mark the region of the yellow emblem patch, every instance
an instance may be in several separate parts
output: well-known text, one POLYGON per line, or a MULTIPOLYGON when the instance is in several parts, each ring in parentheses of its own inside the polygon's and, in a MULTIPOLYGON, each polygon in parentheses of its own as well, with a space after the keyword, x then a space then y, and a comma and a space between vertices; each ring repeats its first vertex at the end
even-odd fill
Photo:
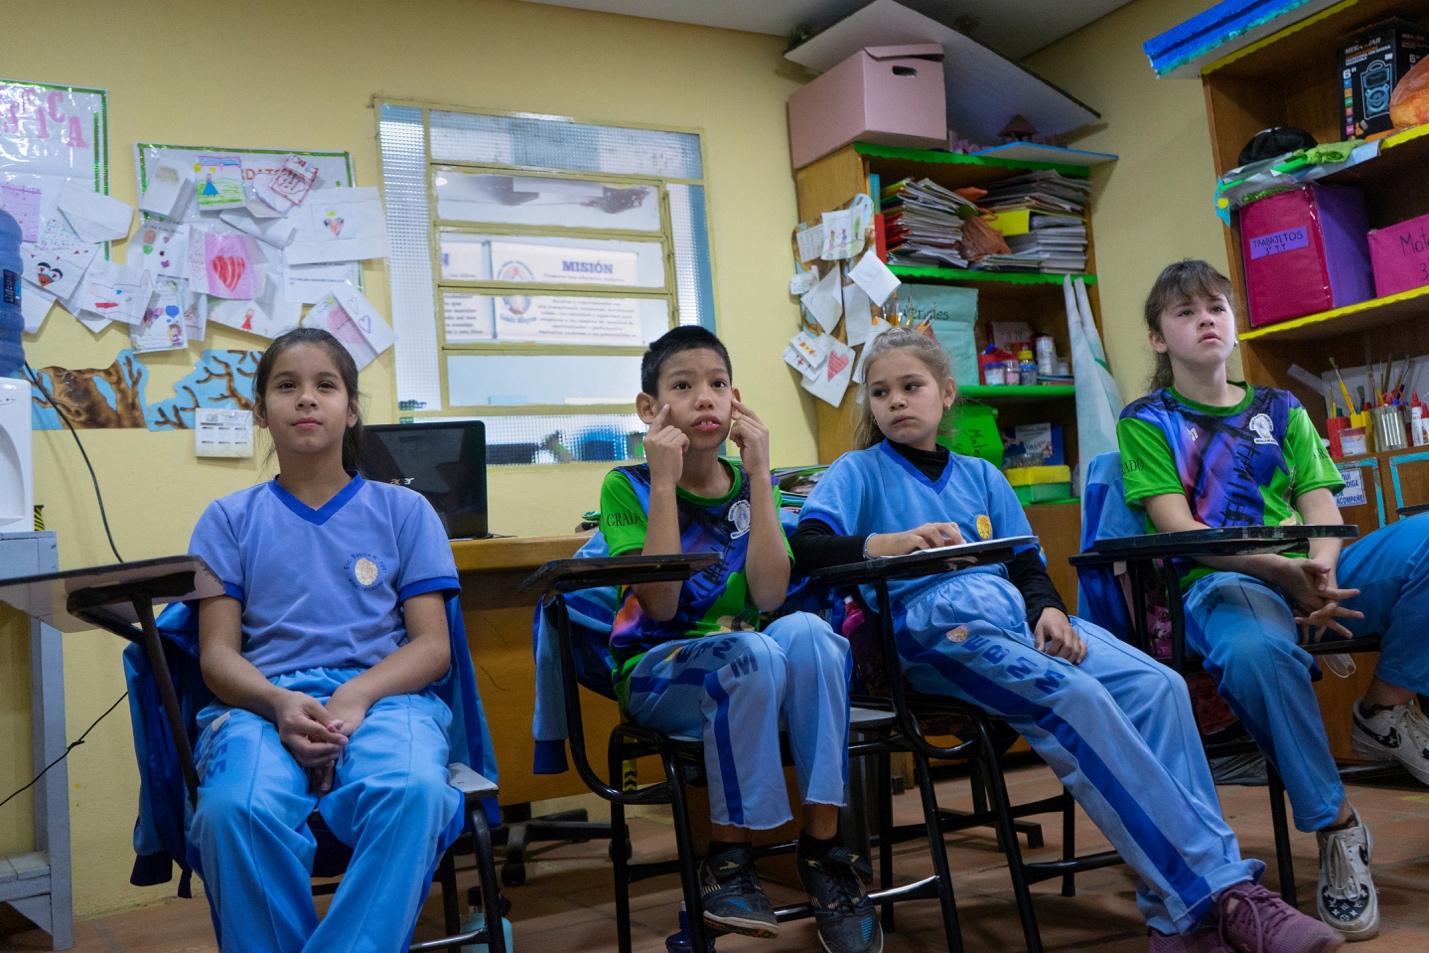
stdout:
POLYGON ((985 514, 979 514, 976 518, 976 528, 978 535, 981 540, 989 540, 992 536, 992 525, 989 516, 985 514))
POLYGON ((950 641, 956 643, 964 642, 968 636, 968 630, 966 626, 959 626, 946 632, 946 638, 950 641))

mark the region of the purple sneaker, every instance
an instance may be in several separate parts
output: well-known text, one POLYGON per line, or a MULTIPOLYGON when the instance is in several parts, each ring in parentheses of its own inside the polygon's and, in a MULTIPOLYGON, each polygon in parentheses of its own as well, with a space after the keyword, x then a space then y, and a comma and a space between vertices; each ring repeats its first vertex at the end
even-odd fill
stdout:
POLYGON ((1217 902, 1220 935, 1232 949, 1252 953, 1326 953, 1341 946, 1344 941, 1343 935, 1318 919, 1304 914, 1289 905, 1277 894, 1259 885, 1247 881, 1235 885, 1222 892, 1217 902))
POLYGON ((1165 935, 1152 930, 1149 935, 1148 953, 1234 953, 1234 949, 1225 943, 1216 928, 1201 928, 1188 933, 1176 935, 1165 935))

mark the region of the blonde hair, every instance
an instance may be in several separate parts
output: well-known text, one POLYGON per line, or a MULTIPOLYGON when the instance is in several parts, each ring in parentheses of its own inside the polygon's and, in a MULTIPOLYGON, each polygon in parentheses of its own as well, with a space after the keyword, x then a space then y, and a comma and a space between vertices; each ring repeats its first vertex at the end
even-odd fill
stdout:
POLYGON ((853 441, 855 449, 865 449, 878 443, 885 438, 873 415, 869 393, 869 379, 874 363, 895 350, 908 349, 922 362, 940 387, 945 380, 952 379, 950 358, 944 349, 930 334, 907 328, 895 328, 884 333, 865 346, 869 351, 864 361, 864 380, 861 385, 862 411, 854 429, 853 441))

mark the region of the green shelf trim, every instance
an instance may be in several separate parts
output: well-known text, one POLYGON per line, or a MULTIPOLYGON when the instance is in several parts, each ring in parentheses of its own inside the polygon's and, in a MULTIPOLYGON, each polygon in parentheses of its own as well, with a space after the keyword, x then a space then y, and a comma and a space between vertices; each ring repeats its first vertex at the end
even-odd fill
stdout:
MULTIPOLYGON (((893 264, 888 267, 897 277, 941 281, 964 281, 1024 285, 1053 285, 1058 287, 1062 286, 1064 274, 1058 273, 1024 272, 1000 272, 893 264)), ((1088 286, 1097 284, 1097 275, 1089 274, 1072 274, 1073 279, 1082 278, 1088 286)))
POLYGON ((1001 398, 1014 399, 1035 399, 1070 398, 1075 396, 1075 385, 968 385, 957 388, 959 397, 980 399, 984 400, 1001 398))
POLYGON ((1088 167, 1066 164, 977 156, 940 151, 905 148, 855 141, 854 146, 856 153, 875 158, 893 159, 939 165, 962 165, 1015 170, 1053 170, 1070 177, 1088 179, 1090 174, 1088 167))

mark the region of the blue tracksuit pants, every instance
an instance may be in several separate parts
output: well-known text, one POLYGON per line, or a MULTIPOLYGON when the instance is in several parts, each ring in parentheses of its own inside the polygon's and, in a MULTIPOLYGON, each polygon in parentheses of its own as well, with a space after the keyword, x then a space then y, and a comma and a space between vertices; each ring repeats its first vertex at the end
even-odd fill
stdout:
POLYGON ((765 630, 723 633, 667 642, 648 650, 629 678, 628 713, 634 723, 670 734, 703 737, 712 822, 758 830, 774 828, 792 819, 780 755, 780 725, 786 727, 802 803, 844 805, 847 777, 851 657, 848 643, 816 615, 796 613, 775 620, 765 630))
POLYGON ((1241 858, 1237 840, 1223 819, 1182 678, 1099 627, 1075 618, 1071 622, 1089 648, 1080 666, 1036 651, 1021 597, 1007 580, 990 572, 949 575, 902 606, 897 632, 908 680, 921 692, 953 696, 1002 717, 1026 738, 1139 877, 1138 904, 1150 927, 1164 933, 1186 932, 1210 911, 1215 896, 1231 885, 1258 877, 1264 864, 1241 858))
MULTIPOLYGON (((201 851, 203 877, 224 953, 296 953, 302 951, 364 951, 387 953, 407 947, 439 853, 460 832, 462 795, 447 783, 449 709, 433 695, 393 695, 374 704, 339 758, 331 791, 321 796, 309 793, 306 772, 281 744, 275 724, 252 712, 215 703, 200 713, 201 734, 196 752, 201 781, 198 802, 190 821, 189 838, 201 851), (310 873, 316 842, 306 822, 315 806, 337 838, 355 850, 326 915, 318 922, 311 893, 310 873)), ((273 678, 273 683, 326 701, 340 684, 361 673, 362 669, 312 669, 273 678)))
MULTIPOLYGON (((1345 796, 1311 684, 1312 657, 1297 645, 1298 634, 1287 598, 1277 589, 1253 577, 1235 572, 1216 572, 1194 582, 1185 598, 1188 646, 1206 659, 1206 668, 1219 680, 1220 692, 1279 770, 1292 803, 1295 826, 1304 831, 1317 830, 1334 823, 1345 796)), ((1420 693, 1429 693, 1429 643, 1421 636, 1429 616, 1429 515, 1400 520, 1365 536, 1342 551, 1336 574, 1340 586, 1360 589, 1360 595, 1345 604, 1366 614, 1364 619, 1343 621, 1356 636, 1380 633, 1382 649, 1377 674, 1388 683, 1420 693)))

